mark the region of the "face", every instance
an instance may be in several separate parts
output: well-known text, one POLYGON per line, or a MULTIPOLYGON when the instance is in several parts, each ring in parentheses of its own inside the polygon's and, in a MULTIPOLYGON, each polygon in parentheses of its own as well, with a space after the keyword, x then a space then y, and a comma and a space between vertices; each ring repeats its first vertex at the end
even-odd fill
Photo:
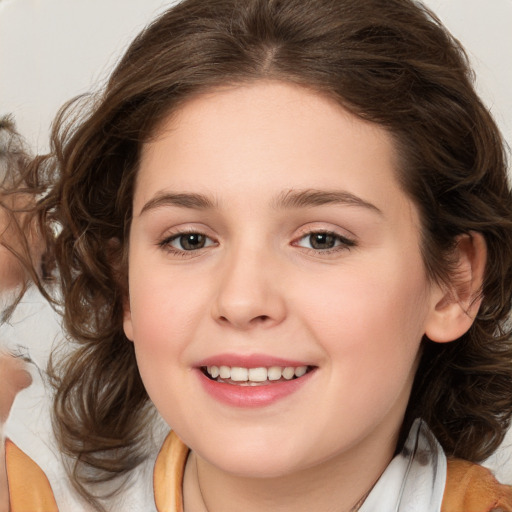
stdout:
MULTIPOLYGON (((12 253, 7 248, 0 244, 0 293, 7 290, 10 290, 21 284, 24 278, 24 272, 21 266, 12 253)), ((12 242, 11 240, 9 222, 5 211, 0 206, 0 240, 3 239, 8 242, 12 242)))
POLYGON ((126 307, 124 326, 126 334, 134 342, 139 368, 149 395, 165 420, 200 457, 226 472, 248 476, 275 476, 384 451, 389 458, 394 450, 417 363, 420 342, 433 307, 434 293, 426 276, 419 249, 419 220, 415 207, 398 185, 392 140, 384 129, 356 118, 329 99, 295 86, 277 83, 256 83, 217 91, 192 99, 162 125, 156 137, 144 146, 136 185, 129 251, 129 303, 126 307))
MULTIPOLYGON (((15 226, 16 221, 22 226, 26 221, 25 215, 21 213, 14 213, 15 217, 13 220, 4 208, 0 207, 0 293, 7 291, 11 291, 20 286, 28 276, 22 265, 15 255, 1 243, 4 243, 15 251, 23 253, 23 249, 18 232, 15 226)), ((24 236, 26 235, 30 251, 30 255, 36 266, 40 266, 41 257, 44 251, 44 243, 34 224, 25 226, 24 236)), ((10 196, 0 194, 0 200, 6 207, 15 210, 22 210, 31 206, 31 198, 21 194, 17 194, 10 196)))

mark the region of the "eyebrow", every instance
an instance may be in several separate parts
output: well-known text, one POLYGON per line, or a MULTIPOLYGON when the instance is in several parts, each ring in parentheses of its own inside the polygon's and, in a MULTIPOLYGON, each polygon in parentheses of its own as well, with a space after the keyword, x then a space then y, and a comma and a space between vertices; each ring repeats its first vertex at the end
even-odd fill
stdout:
MULTIPOLYGON (((292 209, 305 208, 328 205, 345 205, 362 207, 383 215, 381 210, 373 204, 347 191, 337 190, 327 190, 311 189, 299 190, 291 189, 281 193, 271 202, 271 206, 275 209, 292 209)), ((183 193, 160 192, 155 195, 152 199, 145 203, 140 212, 141 215, 146 212, 160 207, 171 206, 200 210, 213 209, 217 207, 217 202, 205 194, 181 192, 183 193)))
POLYGON ((345 205, 362 207, 373 211, 383 216, 382 211, 375 205, 347 191, 339 190, 324 190, 314 189, 296 190, 292 189, 278 195, 272 204, 275 209, 284 209, 303 208, 328 205, 345 205))
POLYGON ((140 215, 147 211, 164 206, 174 206, 193 209, 212 209, 216 207, 216 202, 211 199, 206 195, 194 193, 175 193, 161 192, 144 204, 140 212, 140 215))

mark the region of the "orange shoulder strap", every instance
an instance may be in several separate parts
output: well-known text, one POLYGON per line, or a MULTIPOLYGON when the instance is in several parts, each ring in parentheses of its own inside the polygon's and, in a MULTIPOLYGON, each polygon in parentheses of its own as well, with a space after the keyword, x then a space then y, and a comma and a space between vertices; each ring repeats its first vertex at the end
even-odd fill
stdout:
POLYGON ((171 431, 165 440, 157 457, 155 464, 153 479, 155 502, 158 512, 183 512, 183 502, 182 489, 184 470, 189 451, 188 447, 171 431))
POLYGON ((46 476, 39 466, 27 455, 7 438, 5 446, 6 467, 7 471, 10 503, 10 512, 58 512, 57 505, 49 482, 46 476))
POLYGON ((447 478, 441 512, 489 512, 496 510, 503 512, 512 512, 512 487, 500 484, 487 468, 459 459, 448 459, 447 478))

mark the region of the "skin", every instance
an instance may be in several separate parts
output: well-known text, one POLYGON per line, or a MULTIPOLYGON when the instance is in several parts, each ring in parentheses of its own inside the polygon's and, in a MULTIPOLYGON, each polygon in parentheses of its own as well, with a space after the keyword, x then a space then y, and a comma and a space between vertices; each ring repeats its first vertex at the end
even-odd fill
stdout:
POLYGON ((29 276, 22 264, 12 251, 23 254, 24 250, 22 243, 22 236, 28 245, 31 259, 35 269, 40 270, 42 256, 45 249, 43 240, 34 222, 27 222, 27 217, 23 210, 27 209, 32 205, 33 199, 30 195, 19 193, 4 196, 0 191, 0 293, 12 291, 20 287, 29 276), (14 219, 10 218, 3 206, 15 212, 14 219), (23 232, 15 225, 16 221, 23 232), (10 247, 10 251, 6 246, 10 247))
MULTIPOLYGON (((25 273, 22 267, 11 252, 0 243, 0 292, 4 292, 15 288, 21 284, 25 276, 25 273)), ((8 225, 7 215, 0 206, 0 237, 9 241, 13 237, 9 234, 11 229, 8 225)))
MULTIPOLYGON (((193 451, 187 462, 184 485, 185 511, 348 511, 373 485, 392 458, 417 365, 421 338, 426 333, 438 342, 454 339, 471 326, 471 319, 442 287, 428 281, 419 248, 419 218, 415 205, 401 189, 395 176, 397 165, 391 136, 382 128, 355 117, 331 100, 296 86, 271 81, 222 89, 192 99, 161 126, 155 138, 144 146, 135 191, 129 251, 129 293, 124 322, 126 335, 134 342, 139 368, 148 393, 163 417, 193 451), (216 401, 200 386, 197 365, 204 358, 226 353, 248 355, 256 353, 300 361, 315 368, 307 383, 294 393, 265 407, 241 408, 216 401), (275 204, 296 191, 343 191, 345 200, 319 205, 275 204), (210 198, 211 205, 179 205, 161 198, 170 193, 196 193, 210 198), (184 231, 205 234, 207 242, 201 250, 185 251, 175 236, 184 231), (336 246, 329 250, 312 248, 310 233, 334 232, 336 246)), ((461 263, 470 269, 478 252, 469 237, 461 263)))

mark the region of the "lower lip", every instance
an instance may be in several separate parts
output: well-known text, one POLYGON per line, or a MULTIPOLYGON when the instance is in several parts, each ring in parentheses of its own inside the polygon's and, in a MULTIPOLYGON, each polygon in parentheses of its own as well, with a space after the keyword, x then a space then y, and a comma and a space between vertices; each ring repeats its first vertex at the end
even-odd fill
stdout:
POLYGON ((244 408, 261 407, 270 405, 296 392, 300 389, 309 381, 315 370, 309 372, 300 378, 259 386, 242 386, 215 381, 207 378, 199 368, 197 371, 201 383, 208 394, 218 401, 231 406, 244 408))

